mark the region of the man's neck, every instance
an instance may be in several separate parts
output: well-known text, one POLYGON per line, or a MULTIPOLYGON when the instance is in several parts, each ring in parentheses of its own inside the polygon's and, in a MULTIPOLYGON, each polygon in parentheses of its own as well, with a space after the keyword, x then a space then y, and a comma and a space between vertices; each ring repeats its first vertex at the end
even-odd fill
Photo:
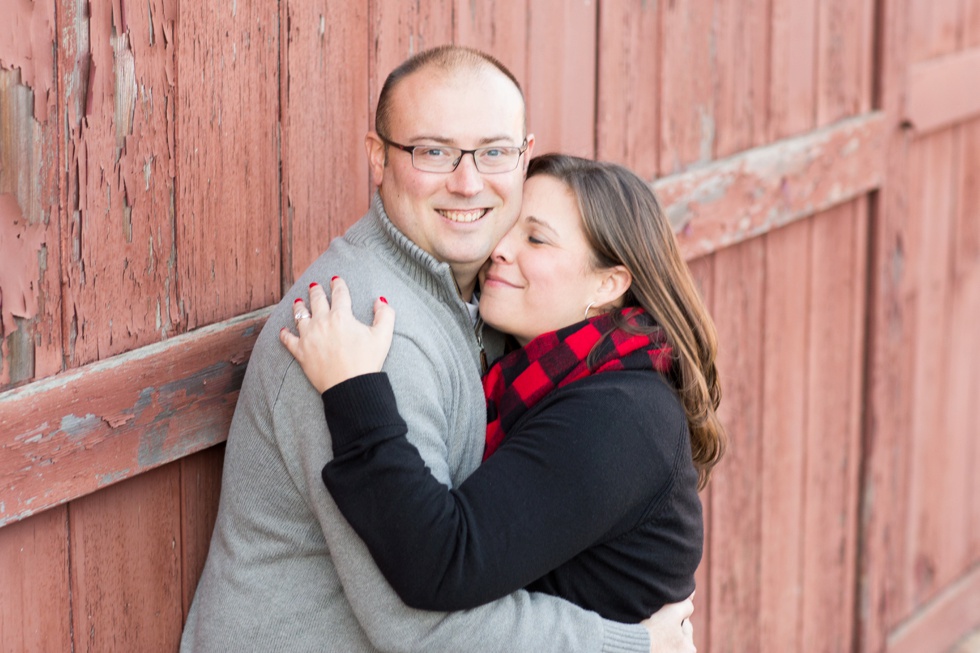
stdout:
POLYGON ((476 286, 477 277, 476 273, 460 274, 454 270, 454 278, 456 282, 457 288, 462 299, 466 302, 472 302, 473 294, 475 290, 476 286))

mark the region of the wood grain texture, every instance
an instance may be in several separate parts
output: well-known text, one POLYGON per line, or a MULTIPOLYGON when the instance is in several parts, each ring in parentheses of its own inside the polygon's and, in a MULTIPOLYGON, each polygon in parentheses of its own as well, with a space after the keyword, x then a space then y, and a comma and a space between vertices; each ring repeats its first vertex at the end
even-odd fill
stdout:
POLYGON ((666 2, 662 10, 662 35, 660 137, 660 176, 682 172, 695 164, 712 160, 715 146, 716 120, 714 115, 713 64, 711 57, 713 0, 693 0, 686 2, 666 2))
POLYGON ((803 481, 807 436, 807 412, 810 393, 808 352, 810 324, 800 316, 807 315, 812 304, 810 292, 812 221, 807 219, 773 231, 764 236, 765 256, 764 338, 766 345, 763 363, 763 384, 759 400, 762 406, 762 458, 761 493, 760 582, 761 586, 759 628, 767 635, 762 638, 760 652, 802 651, 802 605, 805 587, 803 580, 803 519, 806 495, 803 481))
POLYGON ((854 597, 856 562, 861 403, 859 399, 863 363, 864 287, 853 280, 865 278, 866 208, 859 200, 813 218, 811 236, 807 363, 806 449, 803 476, 804 490, 802 583, 806 590, 803 595, 801 641, 806 652, 850 651, 854 630, 854 597))
POLYGON ((815 117, 817 34, 817 0, 772 0, 771 27, 769 103, 769 120, 767 125, 769 140, 773 140, 799 134, 814 127, 815 117))
POLYGON ((225 439, 248 357, 269 310, 265 310, 173 339, 17 389, 0 394, 0 476, 7 484, 0 507, 0 525, 15 521, 180 458, 225 439))
POLYGON ((176 64, 181 91, 176 95, 179 139, 174 146, 178 178, 174 210, 181 217, 175 226, 176 262, 180 283, 177 301, 185 330, 197 328, 275 303, 281 295, 279 152, 279 51, 278 8, 274 3, 205 1, 182 2, 175 37, 180 44, 176 64))
POLYGON ((535 152, 539 153, 558 152, 591 158, 595 156, 595 117, 597 5, 589 0, 536 0, 529 5, 528 33, 532 36, 528 40, 526 88, 528 123, 536 138, 535 152))
POLYGON ((178 647, 182 625, 179 556, 180 527, 179 498, 179 465, 170 465, 143 474, 124 483, 73 502, 69 512, 72 597, 73 652, 96 653, 104 651, 174 651, 178 647))
POLYGON ((851 119, 828 128, 747 151, 735 156, 655 183, 654 188, 678 236, 680 245, 686 256, 692 257, 740 242, 797 219, 804 218, 872 191, 880 185, 884 173, 885 117, 875 113, 851 119))
POLYGON ((954 133, 947 130, 917 141, 910 156, 910 173, 914 180, 912 202, 909 207, 915 230, 915 257, 910 259, 910 273, 915 276, 916 291, 912 299, 915 339, 909 344, 914 366, 912 386, 916 402, 912 412, 910 439, 910 499, 906 533, 909 546, 903 576, 907 579, 905 600, 911 610, 932 598, 962 567, 967 541, 964 532, 957 528, 963 517, 947 509, 954 488, 962 484, 956 478, 966 471, 959 462, 940 452, 953 451, 958 438, 948 412, 947 399, 952 384, 960 380, 958 369, 961 352, 951 351, 950 330, 952 291, 949 274, 952 264, 952 240, 954 221, 954 133), (934 336, 938 333, 946 334, 940 340, 934 336))
POLYGON ((980 625, 980 567, 974 567, 948 587, 919 614, 915 618, 893 630, 890 634, 887 644, 887 653, 918 653, 932 650, 943 651, 953 646, 962 635, 980 625))
POLYGON ((28 653, 42 653, 71 650, 71 597, 68 575, 67 507, 60 507, 0 529, 0 577, 4 578, 0 586, 0 650, 28 653))
POLYGON ((976 118, 980 113, 980 94, 976 89, 976 80, 980 78, 980 46, 945 56, 917 63, 909 68, 908 97, 903 116, 920 135, 976 118))
MULTIPOLYGON (((0 69, 0 389, 50 375, 62 370, 60 226, 58 218, 58 125, 55 94, 39 94, 25 84, 24 71, 0 69), (40 111, 45 117, 43 123, 37 120, 35 107, 38 98, 52 104, 40 111)), ((53 31, 47 38, 54 40, 53 31)))
POLYGON ((645 179, 655 179, 659 172, 660 134, 660 71, 661 39, 660 32, 661 4, 639 0, 599 3, 598 35, 597 108, 596 122, 597 158, 616 162, 628 167, 645 179))
POLYGON ((862 500, 862 540, 858 605, 859 625, 858 650, 869 653, 885 651, 887 633, 906 613, 902 601, 902 574, 894 572, 901 567, 905 558, 901 514, 908 501, 907 469, 909 456, 908 433, 913 395, 910 388, 911 358, 906 352, 913 333, 906 298, 912 286, 907 253, 914 239, 909 222, 908 202, 912 196, 907 159, 911 141, 910 132, 900 127, 899 115, 906 96, 910 18, 908 2, 884 2, 880 16, 881 51, 885 53, 880 62, 877 96, 887 120, 885 174, 875 204, 870 251, 868 349, 862 500))
POLYGON ((715 88, 714 109, 716 137, 712 158, 726 157, 767 141, 767 126, 769 118, 770 60, 770 0, 744 0, 740 2, 718 2, 714 9, 712 50, 715 88))
POLYGON ((158 0, 141 4, 105 3, 81 3, 76 0, 60 0, 57 19, 63 35, 58 54, 59 76, 61 86, 60 119, 64 126, 62 163, 66 175, 61 191, 62 268, 64 272, 62 316, 68 367, 79 366, 158 341, 179 329, 174 230, 176 95, 174 30, 177 8, 176 0, 158 0))
POLYGON ((281 3, 282 43, 281 53, 282 205, 283 277, 280 291, 285 292, 319 254, 325 251, 331 239, 341 234, 367 210, 369 194, 368 170, 363 138, 368 128, 368 61, 364 54, 368 47, 368 12, 364 3, 336 3, 323 1, 313 3, 292 1, 281 3))
POLYGON ((823 126, 871 109, 872 91, 872 69, 874 58, 874 0, 821 0, 818 7, 818 29, 817 90, 816 98, 817 106, 816 125, 823 126))
POLYGON ((479 3, 468 0, 455 0, 453 5, 454 33, 454 43, 479 49, 492 55, 504 64, 520 81, 525 92, 529 91, 526 84, 528 67, 527 56, 529 39, 528 34, 529 12, 534 0, 483 0, 479 3))
POLYGON ((761 588, 759 572, 761 551, 758 543, 762 533, 761 497, 762 451, 762 407, 758 399, 762 383, 764 288, 764 247, 761 239, 753 239, 714 253, 714 314, 719 334, 719 370, 725 380, 724 397, 719 414, 729 433, 730 443, 728 454, 712 480, 711 527, 711 549, 710 646, 713 653, 760 651, 763 634, 759 628, 761 588))
POLYGON ((180 476, 180 548, 182 618, 185 622, 199 580, 204 567, 217 514, 221 484, 221 476, 225 446, 221 444, 183 458, 179 460, 180 476))

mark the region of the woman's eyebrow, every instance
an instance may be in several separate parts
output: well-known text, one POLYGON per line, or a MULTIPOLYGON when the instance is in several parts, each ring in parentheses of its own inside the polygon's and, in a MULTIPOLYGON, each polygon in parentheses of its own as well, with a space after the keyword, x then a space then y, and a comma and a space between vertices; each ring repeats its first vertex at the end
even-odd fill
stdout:
POLYGON ((537 225, 547 230, 557 237, 558 233, 549 223, 544 220, 539 218, 532 215, 528 215, 526 219, 527 222, 532 224, 537 225))

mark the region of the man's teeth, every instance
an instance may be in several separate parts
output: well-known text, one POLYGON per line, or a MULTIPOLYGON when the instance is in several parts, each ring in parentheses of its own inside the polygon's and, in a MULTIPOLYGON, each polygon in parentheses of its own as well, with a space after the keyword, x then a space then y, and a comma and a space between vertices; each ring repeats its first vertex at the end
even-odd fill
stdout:
POLYGON ((488 209, 477 209, 473 210, 464 211, 448 210, 439 210, 438 212, 444 217, 454 222, 465 223, 473 222, 483 217, 486 213, 488 209))

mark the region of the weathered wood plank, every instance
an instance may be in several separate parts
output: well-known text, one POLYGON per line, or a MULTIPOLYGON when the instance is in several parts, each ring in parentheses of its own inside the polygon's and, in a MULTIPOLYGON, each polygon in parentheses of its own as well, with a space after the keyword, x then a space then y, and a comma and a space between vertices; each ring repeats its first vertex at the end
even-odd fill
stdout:
POLYGON ((907 46, 910 50, 910 62, 917 62, 955 52, 959 47, 962 24, 962 14, 963 0, 907 0, 910 7, 910 29, 907 46))
POLYGON ((952 239, 955 215, 956 172, 953 165, 955 130, 946 130, 916 142, 910 162, 910 175, 916 179, 910 207, 916 227, 914 235, 917 257, 910 260, 910 271, 916 278, 914 300, 915 338, 909 344, 913 362, 913 396, 917 397, 912 413, 911 431, 910 500, 906 536, 910 545, 903 570, 907 583, 907 605, 914 609, 934 596, 964 568, 967 536, 961 528, 963 515, 949 510, 951 497, 964 495, 966 478, 957 478, 968 473, 961 460, 951 460, 940 452, 955 451, 959 440, 957 430, 967 426, 951 423, 947 402, 952 385, 961 381, 962 352, 952 350, 950 340, 952 323, 952 239))
POLYGON ((597 144, 597 158, 625 165, 645 179, 655 179, 659 174, 660 112, 660 62, 661 48, 660 23, 661 3, 653 3, 642 0, 599 3, 598 67, 596 132, 597 144))
POLYGON ((269 311, 262 310, 139 350, 0 394, 0 478, 5 478, 6 488, 0 510, 1 526, 224 441, 252 345, 269 311))
POLYGON ((887 632, 902 614, 900 569, 904 559, 904 542, 900 507, 907 505, 908 426, 913 398, 909 384, 911 364, 907 351, 912 329, 904 298, 912 284, 906 260, 912 236, 909 225, 908 204, 911 193, 907 160, 911 132, 900 128, 900 114, 906 91, 908 58, 909 6, 907 2, 883 2, 879 18, 880 47, 878 101, 886 118, 886 141, 882 186, 874 201, 869 283, 868 364, 865 397, 864 446, 860 565, 858 650, 864 653, 880 653, 885 650, 887 632))
POLYGON ((180 459, 180 509, 181 525, 180 532, 182 617, 185 621, 209 551, 210 541, 218 509, 225 446, 221 444, 180 459))
POLYGON ((33 106, 35 95, 31 88, 22 84, 20 71, 0 69, 0 388, 56 373, 62 365, 57 161, 58 157, 57 112, 51 107, 45 123, 35 120, 33 106))
POLYGON ((859 491, 858 484, 861 403, 860 398, 863 364, 864 287, 853 280, 865 278, 866 208, 861 200, 832 210, 811 220, 811 237, 808 315, 806 441, 805 463, 802 476, 804 487, 802 583, 803 587, 801 639, 804 651, 847 651, 854 635, 854 599, 859 491))
POLYGON ((54 59, 56 36, 53 3, 20 3, 5 6, 3 24, 0 28, 0 388, 53 374, 62 370, 60 234, 58 216, 59 182, 59 127, 54 59))
MULTIPOLYGON (((702 561, 695 575, 696 588, 695 611, 692 621, 695 627, 694 639, 697 650, 710 652, 711 614, 711 596, 712 590, 711 575, 713 531, 711 527, 712 519, 712 499, 714 482, 709 484, 701 493, 704 527, 704 540, 702 561)), ((689 262, 692 274, 710 314, 714 314, 714 255, 709 255, 689 262)), ((723 390, 726 379, 722 376, 723 390)))
POLYGON ((72 598, 73 650, 78 653, 99 653, 105 651, 175 651, 178 647, 182 624, 178 543, 180 538, 179 495, 179 465, 170 465, 140 475, 116 486, 74 501, 69 509, 72 598))
POLYGON ((817 126, 823 126, 870 110, 872 98, 872 70, 874 51, 874 0, 821 0, 818 7, 817 105, 817 126))
POLYGON ((827 209, 870 192, 881 184, 884 169, 885 117, 878 112, 843 121, 834 126, 758 148, 654 183, 654 189, 666 209, 684 254, 689 258, 725 247, 766 232, 776 227, 827 209))
POLYGON ((0 586, 0 650, 39 653, 71 650, 70 608, 70 591, 68 579, 68 540, 66 507, 50 510, 0 530, 0 577, 4 578, 0 586))
POLYGON ((800 134, 812 128, 815 121, 817 25, 817 0, 772 0, 769 100, 770 108, 767 127, 770 141, 800 134))
POLYGON ((367 210, 369 195, 369 180, 363 138, 368 129, 368 13, 365 3, 340 3, 321 0, 313 3, 290 1, 281 3, 282 44, 281 81, 283 272, 281 291, 285 292, 317 256, 324 251, 332 238, 341 234, 367 210))
POLYGON ((927 60, 910 66, 908 76, 908 98, 904 108, 903 118, 921 135, 980 116, 980 95, 975 87, 980 76, 980 46, 974 48, 939 58, 927 60))
POLYGON ((727 157, 767 141, 767 125, 769 117, 770 19, 770 0, 744 0, 740 2, 717 2, 712 27, 714 31, 713 46, 713 68, 715 79, 715 105, 714 109, 716 136, 713 158, 727 157))
POLYGON ((468 0, 454 0, 453 9, 455 42, 461 45, 473 47, 488 53, 500 60, 518 79, 526 93, 528 29, 528 2, 511 0, 483 0, 479 3, 468 0))
POLYGON ((595 113, 597 14, 596 4, 588 0, 536 0, 529 4, 528 32, 534 36, 528 42, 526 96, 529 128, 536 136, 536 152, 541 153, 557 151, 590 158, 595 156, 595 113))
POLYGON ((660 172, 661 176, 681 172, 695 164, 709 162, 713 156, 716 130, 715 123, 711 49, 714 0, 692 0, 692 1, 662 3, 662 33, 660 136, 660 172))
POLYGON ((176 0, 163 0, 127 5, 124 13, 120 3, 90 3, 62 0, 58 4, 59 44, 60 120, 65 130, 63 160, 65 179, 61 189, 62 256, 64 304, 63 315, 68 367, 78 366, 158 341, 178 331, 174 229, 176 97, 174 25, 177 11, 176 0))
POLYGON ((762 239, 753 239, 714 253, 714 315, 719 331, 719 369, 725 384, 720 416, 729 431, 731 442, 728 453, 713 479, 711 515, 711 551, 710 644, 712 653, 729 653, 760 650, 763 635, 759 627, 760 612, 761 512, 762 443, 760 438, 763 408, 759 396, 762 382, 764 286, 764 248, 762 239))
POLYGON ((924 651, 944 651, 951 647, 966 633, 980 625, 980 567, 975 567, 950 585, 938 596, 913 617, 890 633, 887 642, 887 653, 920 653, 924 651))
POLYGON ((228 3, 218 0, 183 2, 173 36, 180 43, 176 63, 181 86, 174 103, 180 106, 171 124, 177 124, 179 138, 173 147, 177 173, 175 241, 180 313, 186 331, 275 303, 281 295, 281 240, 279 169, 279 88, 278 75, 279 57, 278 4, 265 2, 228 3))
POLYGON ((759 626, 764 634, 759 653, 778 653, 803 650, 801 639, 802 629, 803 565, 804 459, 807 436, 806 412, 809 393, 807 348, 809 337, 808 321, 800 318, 810 311, 810 251, 812 220, 804 220, 765 235, 765 307, 764 336, 766 344, 760 402, 762 406, 761 514, 761 588, 759 626))

